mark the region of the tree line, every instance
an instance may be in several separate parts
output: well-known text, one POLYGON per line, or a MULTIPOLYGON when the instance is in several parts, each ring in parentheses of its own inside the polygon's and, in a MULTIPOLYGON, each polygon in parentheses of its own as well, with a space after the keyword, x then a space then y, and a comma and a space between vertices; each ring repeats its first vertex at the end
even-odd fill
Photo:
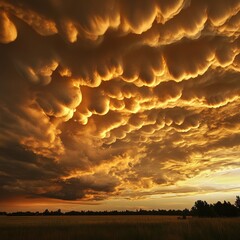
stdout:
POLYGON ((132 211, 128 210, 122 211, 113 210, 115 211, 74 211, 62 212, 60 208, 56 211, 50 211, 47 209, 42 212, 36 211, 38 212, 32 212, 28 211, 24 212, 13 212, 9 213, 5 212, 0 212, 0 215, 13 216, 63 216, 97 215, 101 215, 99 216, 106 215, 160 215, 177 216, 181 216, 184 220, 187 216, 208 217, 240 217, 240 197, 236 196, 235 204, 230 204, 232 203, 226 201, 222 202, 219 201, 213 204, 209 204, 205 201, 200 200, 196 201, 194 205, 191 210, 187 209, 181 210, 160 210, 162 209, 154 210, 143 210, 143 209, 132 211))
POLYGON ((193 206, 191 210, 191 214, 192 216, 207 217, 233 217, 240 216, 240 198, 238 195, 236 198, 235 204, 232 204, 229 202, 224 201, 223 203, 219 201, 213 204, 209 204, 205 201, 201 201, 201 200, 196 201, 194 206, 193 206))

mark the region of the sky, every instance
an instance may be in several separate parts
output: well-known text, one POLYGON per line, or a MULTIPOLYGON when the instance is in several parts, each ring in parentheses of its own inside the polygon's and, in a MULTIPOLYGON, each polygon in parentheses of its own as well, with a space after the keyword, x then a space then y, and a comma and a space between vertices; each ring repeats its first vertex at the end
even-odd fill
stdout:
POLYGON ((0 210, 5 211, 54 209, 77 210, 173 209, 189 208, 199 199, 211 202, 226 200, 233 202, 240 193, 240 51, 240 0, 234 0, 87 0, 0 0, 0 191, 0 210))

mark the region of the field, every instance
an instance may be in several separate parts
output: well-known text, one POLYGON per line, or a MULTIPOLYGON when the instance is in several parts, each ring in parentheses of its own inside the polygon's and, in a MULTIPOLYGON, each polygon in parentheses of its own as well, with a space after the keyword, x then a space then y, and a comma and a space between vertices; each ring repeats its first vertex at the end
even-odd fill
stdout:
POLYGON ((210 219, 190 218, 186 220, 181 220, 176 217, 162 216, 46 216, 24 217, 10 217, 2 216, 0 219, 0 239, 5 240, 30 240, 34 239, 45 240, 98 240, 145 240, 149 239, 154 240, 234 240, 240 240, 240 218, 226 218, 210 219))

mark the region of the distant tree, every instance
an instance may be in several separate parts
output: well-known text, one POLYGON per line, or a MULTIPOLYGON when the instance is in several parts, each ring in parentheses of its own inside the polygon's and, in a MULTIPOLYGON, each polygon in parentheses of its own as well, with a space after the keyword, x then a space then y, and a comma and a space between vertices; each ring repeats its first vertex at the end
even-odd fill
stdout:
POLYGON ((57 212, 58 215, 62 215, 61 209, 58 209, 57 212))
POLYGON ((50 213, 48 209, 46 209, 43 213, 43 215, 50 215, 50 213))
POLYGON ((219 201, 212 206, 214 206, 214 210, 216 214, 216 216, 223 216, 224 214, 223 208, 223 204, 219 201))
POLYGON ((224 201, 225 204, 226 214, 225 216, 230 217, 234 217, 238 215, 238 209, 234 206, 236 205, 234 205, 229 202, 224 201))
POLYGON ((213 205, 214 211, 216 214, 216 216, 225 217, 232 217, 237 216, 238 211, 236 207, 232 204, 229 202, 224 201, 222 204, 219 200, 217 203, 213 205))
POLYGON ((196 200, 194 207, 193 205, 191 212, 192 210, 192 215, 198 216, 201 217, 210 217, 214 216, 214 212, 211 204, 210 206, 206 201, 198 200, 197 202, 196 200))
POLYGON ((235 205, 239 210, 240 208, 240 197, 238 196, 236 196, 235 205))
POLYGON ((188 215, 189 216, 190 215, 190 211, 189 210, 185 208, 182 212, 182 215, 181 219, 186 219, 188 215))

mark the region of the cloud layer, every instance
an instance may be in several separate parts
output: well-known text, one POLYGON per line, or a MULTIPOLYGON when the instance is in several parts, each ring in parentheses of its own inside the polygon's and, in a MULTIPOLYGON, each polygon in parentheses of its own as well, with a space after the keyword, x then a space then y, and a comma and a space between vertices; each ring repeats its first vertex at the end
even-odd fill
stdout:
MULTIPOLYGON (((119 1, 115 0, 95 1, 54 0, 34 1, 0 0, 0 60, 1 64, 0 79, 0 183, 2 201, 19 196, 35 198, 47 198, 90 201, 118 198, 137 198, 146 197, 152 194, 163 194, 167 192, 190 193, 199 191, 196 185, 176 188, 178 184, 206 173, 227 171, 240 168, 239 160, 240 142, 240 116, 239 112, 240 98, 240 31, 240 0, 174 0, 170 1, 158 0, 119 1)), ((221 191, 205 186, 206 191, 221 191)))

